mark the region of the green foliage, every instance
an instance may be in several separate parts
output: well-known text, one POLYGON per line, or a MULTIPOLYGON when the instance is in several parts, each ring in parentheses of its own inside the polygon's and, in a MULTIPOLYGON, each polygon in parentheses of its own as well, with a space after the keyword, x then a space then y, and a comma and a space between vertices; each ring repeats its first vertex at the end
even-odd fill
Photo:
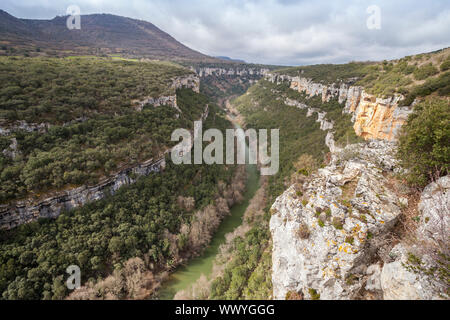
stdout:
POLYGON ((267 221, 253 227, 246 235, 245 238, 239 237, 234 240, 233 253, 233 259, 226 267, 223 276, 216 278, 211 285, 211 299, 218 300, 262 299, 267 299, 271 294, 272 289, 270 272, 271 266, 271 257, 270 252, 265 251, 267 244, 270 239, 270 234, 267 221))
POLYGON ((354 237, 352 236, 348 236, 347 238, 346 236, 345 242, 351 245, 355 244, 354 243, 354 237))
POLYGON ((34 58, 0 57, 0 117, 10 121, 19 120, 24 120, 30 123, 39 123, 46 122, 59 125, 77 118, 94 115, 98 113, 107 114, 125 114, 132 111, 132 100, 144 98, 150 96, 156 97, 175 93, 170 85, 173 78, 191 73, 189 70, 171 64, 156 62, 136 62, 120 60, 116 61, 101 58, 89 57, 77 57, 60 59, 50 58, 34 58))
POLYGON ((327 64, 299 67, 287 68, 276 70, 275 73, 284 74, 292 76, 299 76, 311 79, 315 82, 319 82, 325 84, 329 84, 336 83, 343 80, 347 80, 353 78, 360 78, 367 74, 374 66, 369 63, 359 63, 354 62, 347 64, 339 64, 337 65, 327 64))
MULTIPOLYGON (((138 180, 135 184, 121 188, 115 195, 68 212, 63 212, 55 221, 44 219, 20 226, 14 230, 0 233, 0 293, 4 299, 62 299, 68 293, 64 282, 66 275, 65 270, 69 265, 78 264, 82 271, 82 282, 92 278, 97 279, 109 275, 115 267, 131 258, 138 257, 158 267, 164 267, 173 257, 174 253, 166 236, 166 231, 176 235, 180 230, 181 224, 191 224, 194 212, 185 210, 177 204, 177 196, 192 197, 195 201, 195 211, 212 203, 218 194, 220 180, 229 185, 233 172, 233 168, 220 165, 175 165, 167 158, 167 166, 164 172, 151 174, 138 180)), ((229 122, 223 119, 216 108, 211 108, 211 115, 203 126, 207 128, 215 127, 221 129, 230 126, 229 122)), ((185 250, 185 245, 180 241, 178 249, 185 250)))
POLYGON ((361 137, 357 136, 353 127, 352 118, 352 114, 343 114, 342 111, 344 106, 338 102, 338 99, 332 99, 327 102, 323 102, 320 96, 308 97, 305 93, 301 93, 287 88, 282 85, 278 87, 282 92, 286 94, 288 98, 292 99, 307 105, 312 108, 316 108, 327 112, 326 120, 335 122, 333 130, 335 132, 334 137, 337 144, 343 146, 350 144, 358 143, 364 141, 361 137))
POLYGON ((435 78, 431 78, 425 81, 425 83, 416 86, 411 89, 404 100, 400 102, 401 105, 406 106, 410 106, 414 101, 418 97, 424 97, 436 93, 440 96, 446 96, 450 95, 450 72, 446 72, 435 78))
POLYGON ((325 225, 324 221, 321 221, 323 220, 319 218, 318 220, 318 224, 321 228, 325 227, 325 225))
POLYGON ((414 72, 414 76, 416 80, 423 80, 436 74, 439 72, 437 68, 431 63, 430 63, 416 69, 414 72))
MULTIPOLYGON (((188 89, 178 90, 177 97, 178 104, 183 113, 180 118, 175 117, 177 112, 174 108, 162 106, 157 108, 149 107, 142 111, 116 117, 110 116, 103 116, 80 123, 67 126, 54 126, 45 134, 36 133, 16 132, 16 136, 21 156, 13 161, 6 159, 0 163, 0 203, 24 196, 31 192, 41 194, 53 189, 70 185, 95 184, 103 177, 115 172, 119 169, 159 156, 169 146, 175 144, 170 141, 172 131, 178 128, 191 128, 194 120, 198 120, 208 101, 207 98, 188 89)), ((2 146, 8 142, 1 140, 2 146)))
POLYGON ((318 291, 312 288, 309 288, 308 291, 310 295, 312 301, 313 300, 320 300, 320 294, 317 292, 318 291))
POLYGON ((441 64, 440 69, 442 72, 446 71, 450 69, 450 59, 449 59, 445 61, 441 64))
POLYGON ((448 101, 444 99, 428 99, 415 107, 414 111, 410 116, 407 123, 403 128, 399 143, 398 157, 401 161, 402 165, 409 170, 407 178, 411 184, 422 187, 429 183, 430 179, 437 176, 448 174, 449 169, 450 149, 449 143, 450 139, 450 110, 448 101))
POLYGON ((343 230, 343 224, 342 220, 336 217, 332 219, 332 225, 333 225, 335 229, 339 230, 343 230))
POLYGON ((280 169, 277 175, 269 177, 269 196, 268 203, 273 203, 276 198, 285 190, 284 182, 286 177, 290 177, 292 173, 296 171, 294 164, 302 154, 309 154, 318 161, 321 161, 328 150, 324 143, 326 132, 320 130, 320 126, 314 117, 307 117, 307 111, 285 105, 283 101, 277 100, 278 94, 273 94, 271 90, 276 90, 288 94, 295 91, 289 89, 286 84, 278 85, 260 79, 258 83, 249 89, 248 94, 244 95, 233 101, 234 105, 244 117, 248 128, 261 129, 280 129, 280 169))

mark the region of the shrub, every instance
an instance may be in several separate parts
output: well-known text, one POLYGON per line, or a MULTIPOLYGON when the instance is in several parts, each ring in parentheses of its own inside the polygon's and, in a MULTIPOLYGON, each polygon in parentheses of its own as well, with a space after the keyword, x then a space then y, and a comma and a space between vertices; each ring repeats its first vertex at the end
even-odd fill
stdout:
POLYGON ((332 225, 338 230, 342 230, 343 228, 343 223, 341 219, 337 217, 334 217, 332 221, 332 225))
POLYGON ((318 220, 318 224, 321 228, 325 227, 325 224, 323 220, 319 218, 318 220))
POLYGON ((440 68, 442 72, 446 71, 450 69, 450 60, 448 60, 444 61, 441 65, 440 68))
POLYGON ((436 74, 439 72, 435 66, 434 67, 432 63, 430 63, 419 68, 414 71, 414 76, 416 80, 423 80, 436 74))
POLYGON ((302 223, 299 228, 297 232, 297 235, 302 239, 308 239, 310 235, 310 232, 308 226, 304 223, 302 223))
POLYGON ((317 292, 318 291, 312 288, 308 288, 310 289, 308 291, 310 295, 312 300, 320 300, 320 294, 317 292))
POLYGON ((352 236, 348 236, 347 238, 346 236, 345 242, 351 245, 355 244, 354 243, 354 237, 352 236))
POLYGON ((434 99, 435 100, 428 100, 416 106, 414 111, 410 116, 407 123, 403 128, 399 141, 399 148, 397 156, 400 160, 403 166, 409 170, 407 177, 409 183, 416 186, 423 187, 430 182, 431 177, 446 175, 449 169, 450 149, 448 142, 450 139, 450 109, 447 101, 434 99))
POLYGON ((286 296, 286 300, 303 300, 303 296, 300 292, 290 291, 288 292, 287 292, 286 296))

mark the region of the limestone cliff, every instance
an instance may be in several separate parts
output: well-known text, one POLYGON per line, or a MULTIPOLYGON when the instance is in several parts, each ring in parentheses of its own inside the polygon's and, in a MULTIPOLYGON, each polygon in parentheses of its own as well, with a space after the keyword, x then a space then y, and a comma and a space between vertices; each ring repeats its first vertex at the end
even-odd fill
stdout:
MULTIPOLYGON (((391 250, 387 235, 391 233, 402 212, 401 208, 407 204, 407 199, 398 197, 385 176, 385 172, 397 172, 399 169, 394 158, 395 144, 387 141, 374 141, 349 146, 334 153, 330 164, 313 175, 301 186, 294 185, 276 200, 271 209, 272 216, 270 226, 273 242, 272 263, 272 278, 274 298, 282 300, 293 294, 308 299, 334 300, 367 298, 388 299, 443 299, 448 288, 427 272, 421 273, 408 268, 412 252, 418 251, 417 245, 412 245, 408 242, 401 242, 391 250), (380 260, 380 250, 388 250, 384 260, 380 260)), ((415 235, 419 243, 445 241, 449 233, 450 177, 446 177, 425 189, 419 206, 422 218, 415 235)), ((436 265, 426 252, 422 257, 421 267, 431 271, 436 265)))
POLYGON ((172 85, 170 86, 174 93, 173 95, 156 97, 147 97, 141 100, 133 101, 133 103, 137 111, 142 111, 143 107, 148 104, 157 107, 164 105, 166 105, 174 108, 181 112, 177 104, 177 99, 175 91, 179 89, 184 88, 192 89, 194 92, 199 93, 200 89, 200 80, 198 76, 192 74, 187 76, 179 77, 173 80, 172 85))
POLYGON ((343 85, 339 88, 313 83, 305 79, 297 81, 281 76, 267 79, 276 82, 290 81, 291 89, 299 90, 311 96, 321 95, 323 101, 337 97, 340 103, 345 103, 345 112, 354 114, 355 132, 372 141, 339 148, 335 146, 333 130, 334 124, 326 119, 327 113, 289 98, 285 98, 285 104, 308 111, 307 116, 317 114, 322 130, 327 130, 326 144, 331 150, 331 163, 306 179, 304 185, 293 185, 278 198, 272 206, 270 226, 273 241, 272 264, 273 298, 282 300, 294 296, 306 299, 441 299, 446 297, 446 285, 429 273, 438 266, 429 252, 422 252, 426 243, 444 244, 450 231, 449 211, 450 205, 450 178, 446 177, 424 189, 419 207, 422 217, 416 232, 412 230, 411 237, 417 240, 416 244, 403 240, 396 245, 389 240, 408 200, 398 196, 397 191, 386 177, 402 171, 395 158, 397 129, 407 120, 410 109, 397 107, 400 96, 382 99, 367 95, 362 88, 343 85), (420 268, 428 272, 421 272, 409 267, 412 252, 420 252, 421 259, 420 268))
POLYGON ((382 98, 369 94, 362 87, 349 85, 355 80, 353 78, 346 83, 326 85, 314 82, 305 78, 283 75, 269 74, 265 76, 266 80, 276 83, 281 83, 288 80, 291 89, 307 94, 309 97, 320 96, 323 102, 328 101, 333 98, 337 98, 340 103, 345 103, 344 112, 353 114, 354 127, 356 134, 367 140, 374 139, 380 139, 390 141, 395 141, 402 125, 406 122, 408 115, 412 112, 412 108, 408 107, 399 107, 399 103, 404 97, 400 95, 395 95, 394 97, 382 98))

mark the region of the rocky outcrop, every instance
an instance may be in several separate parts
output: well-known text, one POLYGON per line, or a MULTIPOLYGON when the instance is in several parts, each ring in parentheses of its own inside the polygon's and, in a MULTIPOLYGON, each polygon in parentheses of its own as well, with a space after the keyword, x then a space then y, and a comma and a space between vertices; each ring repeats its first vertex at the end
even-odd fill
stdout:
MULTIPOLYGON (((69 210, 80 207, 90 202, 102 199, 106 196, 115 194, 122 186, 135 183, 138 178, 156 172, 161 172, 165 167, 165 153, 164 156, 157 160, 152 159, 137 165, 123 169, 111 177, 100 182, 94 186, 83 186, 69 190, 59 192, 44 200, 36 201, 32 199, 17 202, 13 204, 0 206, 0 229, 11 229, 28 222, 34 221, 40 218, 56 218, 65 210, 69 210)), ((207 105, 200 119, 203 121, 209 116, 209 108, 207 105)), ((180 144, 165 152, 167 154, 173 151, 178 152, 188 150, 180 149, 180 144)))
POLYGON ((423 274, 413 272, 408 267, 411 248, 401 243, 393 248, 389 255, 395 260, 384 265, 380 277, 380 282, 384 301, 385 300, 431 300, 442 299, 442 297, 439 293, 439 285, 435 284, 434 281, 427 276, 423 274))
POLYGON ((394 141, 398 136, 399 130, 403 124, 405 124, 409 115, 413 109, 409 107, 400 107, 399 102, 405 98, 401 95, 395 95, 394 97, 382 98, 369 94, 361 87, 350 85, 356 79, 351 79, 346 83, 326 85, 314 82, 309 79, 284 75, 270 74, 266 74, 265 79, 274 83, 290 82, 290 88, 297 91, 306 93, 309 97, 320 96, 323 102, 330 101, 330 99, 337 98, 340 103, 345 103, 344 112, 353 114, 354 127, 356 134, 368 140, 375 139, 380 139, 390 141, 394 141))
POLYGON ((396 144, 380 140, 367 143, 351 145, 333 152, 331 163, 310 177, 302 186, 294 185, 276 200, 271 209, 272 216, 270 226, 273 242, 272 263, 272 280, 275 299, 283 300, 292 293, 300 294, 306 299, 328 299, 333 300, 361 298, 362 294, 369 292, 372 298, 391 300, 412 299, 428 300, 448 298, 447 283, 436 271, 443 267, 438 262, 442 254, 449 256, 448 236, 450 232, 450 175, 431 184, 423 191, 419 205, 420 222, 414 234, 387 251, 386 258, 380 261, 379 251, 386 249, 386 235, 392 232, 402 212, 401 208, 408 204, 406 199, 398 197, 385 177, 385 172, 400 172, 395 156, 396 144))
POLYGON ((179 111, 180 110, 177 104, 177 99, 176 95, 173 95, 169 96, 162 96, 157 98, 149 97, 146 98, 142 100, 134 102, 136 111, 142 111, 145 105, 151 105, 154 107, 158 107, 163 105, 172 107, 178 110, 179 111))
POLYGON ((426 187, 422 193, 419 205, 420 221, 415 236, 415 245, 407 242, 398 244, 390 253, 392 261, 384 265, 380 278, 384 300, 432 300, 449 298, 448 285, 448 274, 441 278, 443 275, 435 272, 443 267, 448 273, 448 261, 442 260, 442 257, 448 257, 450 253, 448 238, 450 234, 450 176, 446 176, 426 187), (443 266, 440 262, 444 262, 443 266))
POLYGON ((190 75, 174 79, 170 87, 173 90, 174 94, 172 95, 156 97, 147 97, 141 100, 133 101, 136 111, 142 111, 145 105, 151 105, 155 107, 164 106, 162 105, 169 106, 175 108, 179 112, 181 112, 177 104, 177 98, 175 92, 176 90, 184 88, 192 89, 194 92, 199 93, 200 89, 200 81, 199 77, 194 74, 190 74, 190 75))
POLYGON ((184 88, 192 89, 194 92, 199 93, 200 89, 200 80, 198 76, 194 74, 189 74, 191 75, 175 78, 171 86, 175 90, 179 89, 184 88))
POLYGON ((14 160, 20 153, 18 146, 17 140, 16 138, 12 138, 11 141, 11 143, 7 149, 2 150, 3 155, 10 158, 14 160))
POLYGON ((273 214, 270 223, 273 242, 273 266, 272 279, 275 299, 285 299, 287 292, 299 292, 306 298, 313 298, 310 293, 319 294, 321 299, 352 299, 364 288, 367 278, 367 267, 371 264, 376 248, 371 239, 382 236, 392 229, 401 213, 399 201, 395 194, 387 188, 386 180, 382 174, 383 170, 392 170, 396 165, 393 155, 394 145, 388 142, 375 141, 367 144, 351 145, 335 154, 330 165, 320 170, 314 175, 298 191, 294 185, 277 199, 271 210, 273 214))
POLYGON ((161 159, 156 162, 150 161, 123 170, 111 178, 103 181, 94 186, 84 186, 63 192, 60 192, 55 195, 34 205, 32 200, 19 202, 13 205, 6 205, 0 206, 0 229, 11 229, 28 222, 34 221, 40 218, 56 218, 65 210, 70 210, 84 205, 90 202, 101 199, 108 195, 112 195, 123 186, 134 183, 138 177, 147 175, 153 172, 160 172, 165 167, 165 160, 161 159))
POLYGON ((0 123, 0 135, 7 136, 11 134, 11 133, 15 131, 36 132, 43 133, 47 132, 51 125, 47 123, 43 123, 37 124, 33 123, 29 123, 25 121, 21 120, 22 121, 16 121, 10 124, 2 123, 0 123))

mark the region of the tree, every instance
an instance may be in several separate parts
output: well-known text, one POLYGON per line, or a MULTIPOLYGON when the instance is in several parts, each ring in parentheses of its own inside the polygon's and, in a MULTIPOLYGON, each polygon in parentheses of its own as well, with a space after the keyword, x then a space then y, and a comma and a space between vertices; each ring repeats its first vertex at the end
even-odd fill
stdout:
POLYGON ((398 157, 405 168, 409 170, 407 177, 408 181, 413 185, 420 187, 424 187, 434 178, 448 174, 449 170, 450 148, 450 110, 448 100, 434 99, 426 100, 415 107, 414 111, 409 117, 407 124, 403 127, 399 142, 398 157))

